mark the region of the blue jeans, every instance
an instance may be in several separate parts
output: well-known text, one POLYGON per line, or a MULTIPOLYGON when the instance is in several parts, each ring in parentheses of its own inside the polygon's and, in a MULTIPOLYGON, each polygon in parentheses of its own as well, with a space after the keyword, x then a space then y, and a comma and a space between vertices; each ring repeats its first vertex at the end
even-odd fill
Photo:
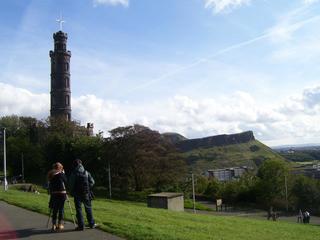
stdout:
POLYGON ((87 220, 89 224, 90 228, 91 227, 95 224, 94 219, 92 214, 92 210, 91 201, 88 195, 82 196, 75 195, 74 197, 74 201, 76 210, 76 215, 79 229, 84 227, 84 222, 82 212, 82 208, 81 206, 83 202, 83 204, 85 209, 87 220))

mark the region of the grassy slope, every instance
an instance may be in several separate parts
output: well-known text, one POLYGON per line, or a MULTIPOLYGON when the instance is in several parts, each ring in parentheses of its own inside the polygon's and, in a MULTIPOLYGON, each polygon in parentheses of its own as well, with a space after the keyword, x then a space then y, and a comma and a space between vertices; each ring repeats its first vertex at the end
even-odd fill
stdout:
MULTIPOLYGON (((284 239, 297 240, 303 239, 306 240, 316 239, 320 233, 320 229, 318 226, 306 225, 282 222, 271 222, 263 220, 255 220, 242 218, 201 215, 194 215, 190 213, 178 213, 164 210, 147 208, 144 204, 138 204, 126 202, 101 200, 95 200, 93 204, 96 221, 100 224, 102 229, 111 233, 130 239, 140 240, 151 239, 163 239, 167 240, 176 239, 187 240, 210 239, 246 240, 257 239, 261 240, 274 239, 280 240, 284 239)), ((48 213, 47 204, 48 196, 44 194, 37 195, 30 193, 26 193, 13 190, 6 192, 0 191, 0 199, 38 212, 48 213)), ((69 209, 66 204, 66 216, 70 219, 69 209)))
POLYGON ((255 167, 260 164, 263 160, 270 159, 275 159, 286 160, 277 153, 273 151, 267 146, 256 140, 246 143, 229 145, 220 147, 204 148, 195 149, 191 151, 186 152, 182 154, 194 168, 201 172, 204 170, 215 168, 219 168, 239 166, 248 166, 255 167), (257 146, 258 150, 252 150, 249 148, 253 146, 257 146))

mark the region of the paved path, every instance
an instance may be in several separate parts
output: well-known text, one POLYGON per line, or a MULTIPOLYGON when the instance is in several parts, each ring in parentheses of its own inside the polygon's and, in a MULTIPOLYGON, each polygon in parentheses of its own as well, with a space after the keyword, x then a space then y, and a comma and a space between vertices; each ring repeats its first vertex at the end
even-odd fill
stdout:
POLYGON ((63 232, 51 233, 50 229, 47 229, 46 227, 48 216, 43 215, 20 208, 0 201, 0 240, 22 239, 27 240, 35 240, 39 239, 54 240, 79 240, 83 239, 90 240, 92 239, 97 240, 124 240, 120 238, 96 229, 86 229, 80 232, 73 231, 74 227, 73 223, 66 222, 65 226, 65 230, 63 232))

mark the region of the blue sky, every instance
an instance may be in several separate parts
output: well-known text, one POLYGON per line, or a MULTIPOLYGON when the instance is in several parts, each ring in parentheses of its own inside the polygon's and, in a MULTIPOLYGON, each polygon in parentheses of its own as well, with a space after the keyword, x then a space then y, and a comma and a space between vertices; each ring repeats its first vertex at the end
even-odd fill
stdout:
POLYGON ((85 123, 94 122, 96 131, 101 130, 105 132, 117 126, 138 123, 146 125, 161 132, 178 132, 190 138, 252 130, 258 139, 270 145, 306 143, 320 143, 320 79, 320 33, 318 29, 320 21, 320 1, 310 0, 273 1, 269 0, 83 0, 2 0, 0 11, 0 44, 1 48, 0 63, 0 116, 13 114, 28 115, 43 119, 49 115, 50 67, 49 52, 53 47, 52 34, 60 29, 56 21, 61 12, 65 21, 63 30, 68 33, 68 49, 72 51, 71 66, 72 108, 73 118, 85 123))

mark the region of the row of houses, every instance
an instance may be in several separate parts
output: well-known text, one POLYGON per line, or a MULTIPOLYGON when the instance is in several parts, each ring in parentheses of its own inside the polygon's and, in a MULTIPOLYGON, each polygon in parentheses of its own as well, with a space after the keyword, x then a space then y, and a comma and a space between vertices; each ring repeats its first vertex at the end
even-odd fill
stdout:
MULTIPOLYGON (((206 175, 210 178, 214 178, 220 181, 224 182, 232 180, 238 179, 245 173, 251 170, 254 170, 250 167, 244 166, 240 167, 236 167, 217 169, 213 169, 207 170, 206 175)), ((291 173, 296 175, 300 174, 314 179, 320 179, 320 164, 309 164, 311 165, 306 165, 295 167, 292 169, 291 173)))
POLYGON ((294 167, 292 170, 292 174, 298 175, 298 174, 306 176, 312 178, 316 179, 320 179, 320 164, 305 164, 305 165, 294 167))
POLYGON ((228 181, 240 178, 242 175, 250 170, 252 170, 252 168, 245 166, 241 166, 243 167, 236 167, 219 169, 215 169, 207 170, 207 171, 206 175, 210 178, 212 178, 213 177, 219 181, 228 181))

